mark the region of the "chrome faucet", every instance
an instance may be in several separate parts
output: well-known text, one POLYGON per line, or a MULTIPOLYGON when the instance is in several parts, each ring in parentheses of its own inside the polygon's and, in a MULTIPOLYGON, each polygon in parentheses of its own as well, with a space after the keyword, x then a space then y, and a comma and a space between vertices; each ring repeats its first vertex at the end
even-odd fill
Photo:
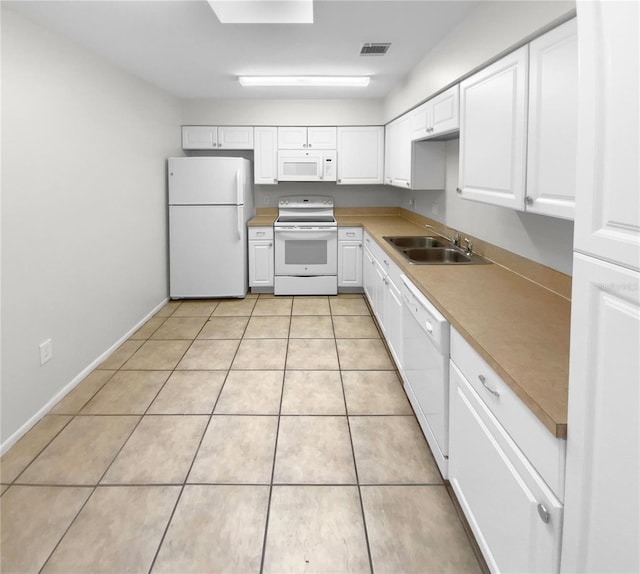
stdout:
POLYGON ((472 241, 468 238, 465 238, 464 240, 466 244, 466 254, 467 256, 471 256, 473 252, 472 251, 473 245, 472 241))
POLYGON ((460 243, 460 235, 458 231, 455 231, 453 239, 436 230, 430 224, 425 224, 424 226, 429 229, 433 230, 436 234, 448 241, 455 247, 459 247, 460 243))

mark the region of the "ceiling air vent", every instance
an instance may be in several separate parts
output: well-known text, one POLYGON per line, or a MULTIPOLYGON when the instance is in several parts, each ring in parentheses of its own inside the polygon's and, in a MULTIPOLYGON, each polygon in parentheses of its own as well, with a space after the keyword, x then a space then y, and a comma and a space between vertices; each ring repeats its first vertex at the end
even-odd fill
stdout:
POLYGON ((391 44, 389 43, 365 43, 362 47, 360 52, 360 56, 380 56, 385 55, 389 48, 391 44))

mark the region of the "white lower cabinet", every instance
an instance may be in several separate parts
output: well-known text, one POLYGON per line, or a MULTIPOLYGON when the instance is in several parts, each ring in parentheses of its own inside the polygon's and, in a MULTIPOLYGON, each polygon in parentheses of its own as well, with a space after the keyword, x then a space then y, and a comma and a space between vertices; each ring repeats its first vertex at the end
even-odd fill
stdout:
POLYGON ((502 406, 490 408, 479 393, 484 390, 499 401, 503 382, 490 376, 478 378, 484 386, 474 386, 456 364, 453 347, 450 373, 449 479, 491 572, 539 572, 550 573, 559 571, 563 512, 563 505, 494 413, 499 412, 502 406))
POLYGON ((363 284, 365 293, 397 366, 401 369, 402 321, 402 307, 400 291, 400 279, 401 271, 368 234, 364 233, 363 284))
POLYGON ((362 228, 348 228, 339 228, 338 233, 338 288, 361 288, 363 284, 363 261, 362 228))
POLYGON ((251 288, 273 288, 274 282, 274 263, 273 230, 271 227, 257 227, 249 229, 249 283, 251 288))

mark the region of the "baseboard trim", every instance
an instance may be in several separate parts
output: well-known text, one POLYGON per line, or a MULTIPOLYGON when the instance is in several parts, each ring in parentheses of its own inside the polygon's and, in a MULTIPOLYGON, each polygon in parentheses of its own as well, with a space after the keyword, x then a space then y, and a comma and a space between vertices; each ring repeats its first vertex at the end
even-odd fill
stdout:
POLYGON ((0 445, 0 455, 3 455, 63 398, 72 390, 92 371, 110 355, 124 342, 167 303, 170 299, 166 298, 159 304, 109 348, 100 355, 79 373, 18 429, 0 445))

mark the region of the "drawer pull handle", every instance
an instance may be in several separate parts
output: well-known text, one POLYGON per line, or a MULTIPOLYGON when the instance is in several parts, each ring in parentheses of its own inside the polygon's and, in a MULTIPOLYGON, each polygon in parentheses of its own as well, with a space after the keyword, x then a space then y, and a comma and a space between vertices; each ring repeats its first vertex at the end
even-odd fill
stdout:
POLYGON ((489 386, 487 382, 485 377, 482 375, 478 375, 478 377, 483 386, 493 395, 499 398, 500 394, 500 393, 490 387, 489 386))
POLYGON ((355 237, 355 232, 348 232, 345 234, 349 237, 355 237))
POLYGON ((543 504, 539 503, 537 506, 538 513, 542 521, 547 525, 550 521, 550 514, 549 512, 543 504))

